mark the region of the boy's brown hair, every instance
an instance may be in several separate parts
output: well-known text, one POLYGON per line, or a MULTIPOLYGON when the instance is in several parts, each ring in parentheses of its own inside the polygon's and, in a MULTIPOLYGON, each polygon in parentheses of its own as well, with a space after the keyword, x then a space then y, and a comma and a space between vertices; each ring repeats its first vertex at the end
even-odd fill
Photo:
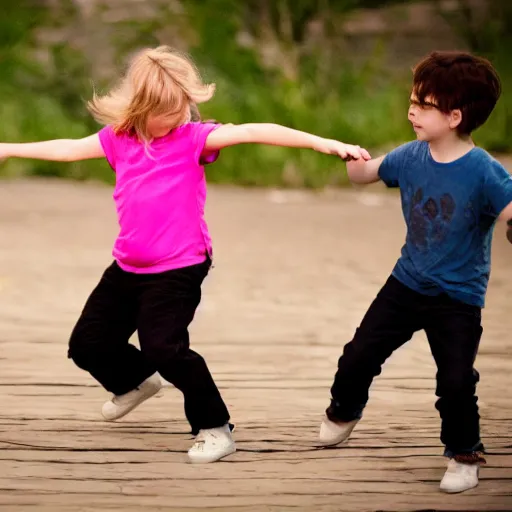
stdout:
POLYGON ((447 113, 453 110, 460 109, 462 114, 462 119, 457 129, 459 135, 469 135, 477 128, 484 124, 493 110, 501 94, 501 84, 499 76, 492 65, 487 59, 475 56, 465 52, 453 51, 437 51, 431 53, 418 63, 413 71, 413 91, 419 104, 433 103, 442 112, 447 113))

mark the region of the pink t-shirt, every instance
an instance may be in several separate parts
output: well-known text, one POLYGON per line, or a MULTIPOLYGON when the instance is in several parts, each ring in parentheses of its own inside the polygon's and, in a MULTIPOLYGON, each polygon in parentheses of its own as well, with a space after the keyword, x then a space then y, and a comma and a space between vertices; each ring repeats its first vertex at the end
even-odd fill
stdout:
POLYGON ((156 273, 201 263, 205 260, 207 253, 211 254, 211 240, 204 217, 204 209, 206 197, 206 184, 203 164, 215 161, 219 152, 204 153, 204 146, 208 135, 220 125, 207 123, 188 123, 177 128, 167 135, 154 140, 147 149, 135 136, 124 134, 116 135, 109 125, 99 132, 99 138, 107 159, 116 174, 116 183, 113 196, 117 211, 120 231, 113 250, 113 256, 123 270, 135 273, 156 273))

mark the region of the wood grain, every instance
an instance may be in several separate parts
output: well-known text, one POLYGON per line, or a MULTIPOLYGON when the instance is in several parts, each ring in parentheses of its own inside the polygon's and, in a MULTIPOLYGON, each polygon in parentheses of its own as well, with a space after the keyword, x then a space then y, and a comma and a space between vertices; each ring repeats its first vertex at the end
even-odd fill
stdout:
POLYGON ((477 362, 483 438, 489 453, 477 489, 451 497, 437 491, 445 466, 439 436, 439 420, 434 407, 435 368, 422 332, 390 359, 374 384, 366 414, 346 446, 326 450, 317 445, 316 437, 338 357, 397 258, 405 234, 397 195, 376 189, 316 193, 244 190, 211 187, 208 217, 215 244, 215 266, 205 284, 203 300, 191 330, 193 346, 206 357, 236 423, 237 453, 217 464, 193 466, 185 460, 191 440, 180 394, 168 384, 160 393, 117 424, 102 422, 99 409, 108 394, 89 376, 75 367, 66 355, 68 336, 87 296, 110 261, 110 248, 117 229, 109 188, 97 185, 34 180, 3 182, 0 188, 0 421, 0 510, 58 512, 165 510, 207 511, 321 511, 512 510, 512 363, 510 299, 512 295, 512 277, 509 270, 512 250, 498 226, 493 249, 493 269, 484 320, 484 334, 477 362))

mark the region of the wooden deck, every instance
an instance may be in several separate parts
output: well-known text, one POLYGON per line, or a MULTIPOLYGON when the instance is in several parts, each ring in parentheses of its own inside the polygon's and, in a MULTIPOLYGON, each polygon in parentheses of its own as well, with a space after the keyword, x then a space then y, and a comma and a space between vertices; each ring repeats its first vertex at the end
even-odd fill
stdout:
POLYGON ((396 194, 353 191, 314 194, 249 191, 211 187, 208 217, 215 243, 216 266, 205 284, 203 301, 192 329, 192 343, 206 358, 236 421, 237 453, 218 464, 196 466, 186 463, 186 451, 191 443, 179 393, 169 386, 118 424, 101 422, 100 407, 107 395, 88 375, 76 368, 66 356, 67 337, 86 297, 110 260, 110 246, 117 230, 108 187, 38 181, 3 183, 0 187, 0 448, 0 510, 49 512, 193 510, 226 511, 327 511, 512 510, 512 307, 512 249, 498 227, 494 245, 492 278, 484 320, 485 329, 477 365, 482 378, 479 388, 483 435, 489 454, 477 489, 451 497, 437 491, 445 467, 439 436, 439 420, 434 407, 435 368, 422 333, 389 360, 382 375, 376 380, 365 416, 347 446, 335 450, 316 447, 316 436, 339 355, 398 256, 405 231, 396 194))

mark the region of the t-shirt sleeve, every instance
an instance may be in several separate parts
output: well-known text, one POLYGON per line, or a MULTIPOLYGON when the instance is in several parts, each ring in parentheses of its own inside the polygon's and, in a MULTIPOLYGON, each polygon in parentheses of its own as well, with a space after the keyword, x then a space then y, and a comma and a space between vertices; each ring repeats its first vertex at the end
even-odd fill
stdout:
POLYGON ((219 155, 219 150, 211 151, 205 151, 205 144, 209 134, 216 129, 221 126, 221 124, 215 123, 209 123, 199 122, 194 124, 194 132, 193 136, 195 151, 195 157, 196 161, 203 165, 212 163, 216 161, 219 155))
POLYGON ((114 171, 115 171, 116 160, 115 155, 115 138, 116 136, 113 130, 110 126, 106 126, 98 132, 99 139, 101 144, 107 160, 114 171))
POLYGON ((381 180, 385 183, 387 187, 395 188, 400 186, 400 176, 410 149, 410 144, 408 143, 398 147, 387 154, 380 166, 378 173, 381 180))
POLYGON ((484 190, 485 202, 492 215, 498 217, 501 212, 508 204, 512 202, 512 177, 506 169, 497 161, 493 159, 490 166, 488 166, 484 180, 484 190))

